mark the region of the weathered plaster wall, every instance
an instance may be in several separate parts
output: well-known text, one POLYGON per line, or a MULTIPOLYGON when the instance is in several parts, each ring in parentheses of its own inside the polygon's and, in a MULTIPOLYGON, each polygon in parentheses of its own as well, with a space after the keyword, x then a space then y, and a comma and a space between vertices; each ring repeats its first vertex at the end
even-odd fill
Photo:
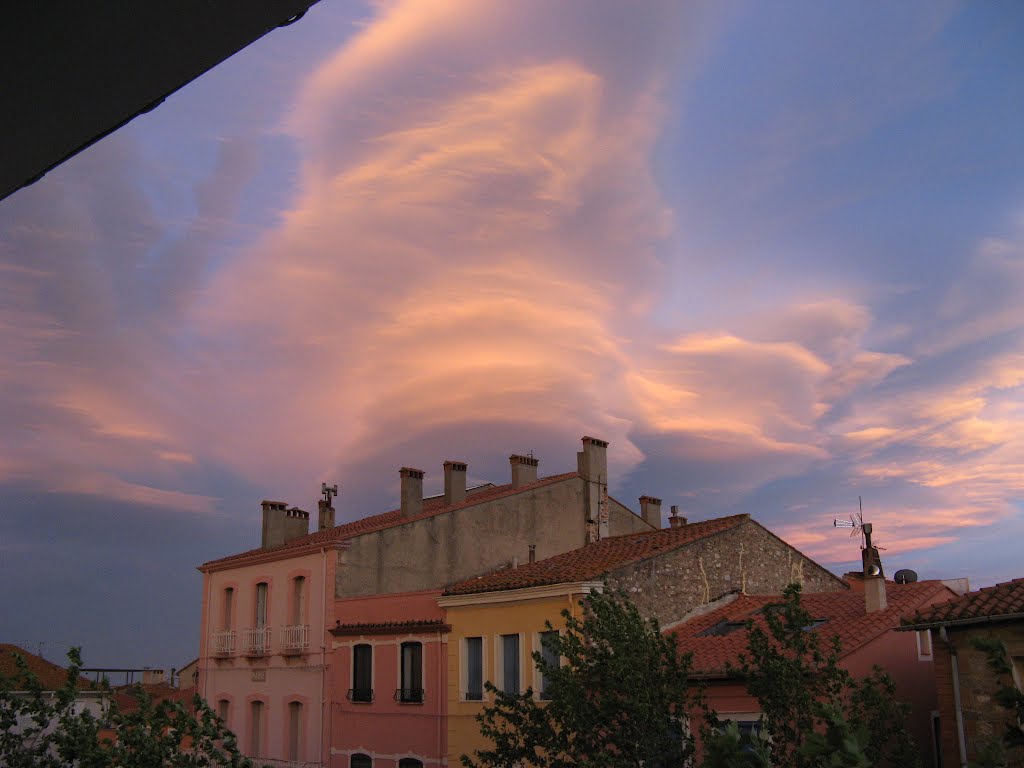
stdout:
MULTIPOLYGON (((950 640, 956 649, 959 669, 961 703, 968 762, 974 761, 989 741, 1001 738, 1008 720, 1007 712, 993 698, 998 684, 995 674, 988 665, 986 653, 973 647, 972 640, 976 637, 996 637, 1016 656, 1024 656, 1024 622, 1007 622, 978 627, 952 628, 948 631, 950 640)), ((937 631, 932 633, 941 724, 942 767, 959 768, 959 760, 952 680, 952 671, 949 647, 940 640, 937 631)), ((1002 682, 1010 682, 1007 677, 1002 682)))
POLYGON ((794 581, 802 583, 807 592, 838 591, 846 588, 841 580, 776 537, 754 521, 749 521, 733 529, 707 538, 685 547, 621 568, 609 574, 609 583, 626 591, 644 615, 656 617, 662 625, 678 621, 689 611, 735 589, 751 594, 777 593, 794 581))
POLYGON ((349 549, 340 553, 335 595, 339 598, 370 594, 414 591, 444 586, 509 563, 515 557, 527 563, 530 544, 535 544, 537 560, 582 546, 585 542, 582 480, 574 477, 555 483, 354 538, 349 549))
POLYGON ((655 530, 637 514, 624 505, 614 499, 609 498, 610 535, 614 536, 633 533, 655 530))

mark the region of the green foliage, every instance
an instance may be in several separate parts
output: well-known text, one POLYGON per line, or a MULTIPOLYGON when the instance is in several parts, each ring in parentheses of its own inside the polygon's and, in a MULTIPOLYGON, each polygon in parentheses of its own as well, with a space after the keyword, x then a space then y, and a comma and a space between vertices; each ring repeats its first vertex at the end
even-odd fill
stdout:
POLYGON ((234 736, 197 695, 193 701, 194 715, 178 702, 164 701, 155 704, 140 687, 134 690, 137 707, 121 712, 108 688, 99 689, 105 703, 99 718, 78 705, 81 661, 79 649, 72 649, 68 654, 69 665, 66 683, 56 692, 45 692, 20 655, 15 655, 18 671, 17 678, 0 680, 0 765, 16 768, 58 768, 73 764, 80 768, 195 768, 210 766, 229 768, 251 768, 251 762, 240 754, 234 736))
POLYGON ((1014 683, 1012 663, 1008 657, 1003 643, 996 637, 976 637, 971 641, 977 649, 986 653, 988 666, 995 672, 997 685, 994 697, 995 701, 1007 711, 1009 715, 1002 738, 993 740, 978 757, 975 765, 981 767, 1009 765, 1008 758, 1015 758, 1012 765, 1024 765, 1024 694, 1014 683))
POLYGON ((729 721, 724 727, 708 729, 703 735, 703 746, 704 760, 701 768, 773 768, 771 745, 761 728, 749 735, 741 734, 737 722, 729 721))
MULTIPOLYGON (((906 730, 905 721, 909 708, 894 699, 895 687, 890 677, 877 667, 870 677, 857 681, 839 664, 840 644, 837 637, 825 642, 819 633, 808 631, 814 619, 801 605, 799 584, 790 584, 784 592, 785 603, 779 610, 765 612, 765 628, 749 621, 747 631, 748 650, 740 658, 740 668, 733 671, 746 679, 748 692, 757 698, 771 736, 773 756, 777 763, 795 768, 816 768, 832 765, 822 750, 842 744, 859 744, 868 765, 886 762, 903 766, 920 765, 920 759, 906 730), (838 738, 840 733, 846 734, 838 744, 828 740, 838 738), (869 734, 863 745, 858 734, 869 734)), ((853 759, 840 753, 837 760, 853 759)))
POLYGON ((551 655, 565 659, 562 665, 548 664, 541 653, 533 653, 534 664, 549 681, 549 702, 536 702, 531 688, 521 695, 506 695, 487 682, 486 690, 494 696, 494 705, 485 707, 477 717, 482 734, 495 746, 461 758, 467 768, 531 766, 538 768, 645 766, 679 766, 693 756, 693 741, 686 725, 690 710, 697 705, 699 695, 692 692, 689 656, 681 655, 674 641, 662 634, 656 620, 645 620, 622 592, 593 593, 582 599, 583 617, 581 621, 564 609, 565 632, 543 636, 545 645, 551 655))
POLYGON ((867 752, 869 741, 868 730, 863 726, 855 727, 847 721, 837 706, 830 704, 823 706, 822 713, 826 721, 825 733, 816 731, 808 734, 800 748, 800 754, 823 768, 871 768, 873 762, 868 759, 867 752))

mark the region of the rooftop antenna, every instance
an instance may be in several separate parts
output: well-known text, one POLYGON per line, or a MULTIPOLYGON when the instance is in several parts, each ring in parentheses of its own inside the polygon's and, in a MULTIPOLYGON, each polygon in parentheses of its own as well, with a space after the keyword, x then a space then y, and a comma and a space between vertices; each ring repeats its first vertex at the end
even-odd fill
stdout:
POLYGON ((878 575, 882 573, 880 559, 878 555, 878 549, 886 549, 872 542, 873 527, 871 523, 865 523, 863 519, 863 511, 862 498, 858 495, 858 511, 856 515, 852 515, 846 520, 836 518, 833 522, 834 527, 839 528, 851 529, 851 537, 860 534, 861 538, 862 559, 864 562, 866 575, 878 575), (867 573, 870 569, 874 573, 867 573))
POLYGON ((332 497, 338 495, 338 488, 337 484, 329 486, 323 481, 321 493, 324 497, 328 508, 332 508, 332 497))

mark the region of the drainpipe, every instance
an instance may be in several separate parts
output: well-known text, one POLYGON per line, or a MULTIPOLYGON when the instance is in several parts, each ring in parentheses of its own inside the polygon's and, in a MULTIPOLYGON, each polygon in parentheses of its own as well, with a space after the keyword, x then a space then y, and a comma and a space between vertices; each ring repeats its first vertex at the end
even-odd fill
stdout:
POLYGON ((325 546, 321 551, 323 557, 322 564, 322 598, 323 606, 321 634, 321 700, 320 743, 320 764, 326 767, 329 766, 330 756, 331 738, 329 734, 332 717, 333 707, 327 708, 326 693, 327 641, 323 638, 331 616, 329 611, 330 603, 327 596, 327 578, 329 553, 334 551, 325 546), (326 746, 326 761, 325 758, 325 738, 327 742, 326 746), (323 720, 327 716, 327 721, 323 720))
POLYGON ((952 681, 957 730, 959 756, 961 768, 967 768, 967 762, 961 697, 959 681, 957 652, 955 647, 949 639, 945 625, 941 625, 939 629, 940 639, 950 648, 951 660, 952 681))

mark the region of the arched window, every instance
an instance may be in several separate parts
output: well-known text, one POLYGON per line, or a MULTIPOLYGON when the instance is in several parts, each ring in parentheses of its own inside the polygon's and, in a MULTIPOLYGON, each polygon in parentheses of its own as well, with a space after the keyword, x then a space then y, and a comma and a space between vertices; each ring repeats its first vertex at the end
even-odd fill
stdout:
POLYGON ((353 754, 350 758, 350 768, 372 768, 373 764, 372 758, 364 754, 353 754))
POLYGON ((217 703, 217 713, 219 718, 223 721, 225 725, 228 725, 230 713, 230 701, 227 699, 220 699, 217 703))
POLYGON ((300 761, 300 754, 302 714, 302 703, 295 701, 288 703, 288 760, 295 762, 300 761))
POLYGON ((305 610, 305 587, 306 581, 303 576, 298 576, 292 581, 293 589, 292 622, 293 625, 302 625, 306 623, 305 610))
POLYGON ((399 762, 399 768, 423 768, 423 764, 420 760, 413 758, 402 758, 399 762))
POLYGON ((252 701, 250 707, 249 757, 258 757, 262 755, 264 720, 264 712, 265 706, 263 702, 259 701, 252 701))
POLYGON ((223 631, 230 631, 232 628, 233 606, 234 598, 234 590, 231 586, 224 589, 223 597, 222 626, 223 631))
POLYGON ((267 620, 268 584, 265 582, 259 582, 256 586, 255 620, 254 625, 261 628, 267 625, 267 620))

